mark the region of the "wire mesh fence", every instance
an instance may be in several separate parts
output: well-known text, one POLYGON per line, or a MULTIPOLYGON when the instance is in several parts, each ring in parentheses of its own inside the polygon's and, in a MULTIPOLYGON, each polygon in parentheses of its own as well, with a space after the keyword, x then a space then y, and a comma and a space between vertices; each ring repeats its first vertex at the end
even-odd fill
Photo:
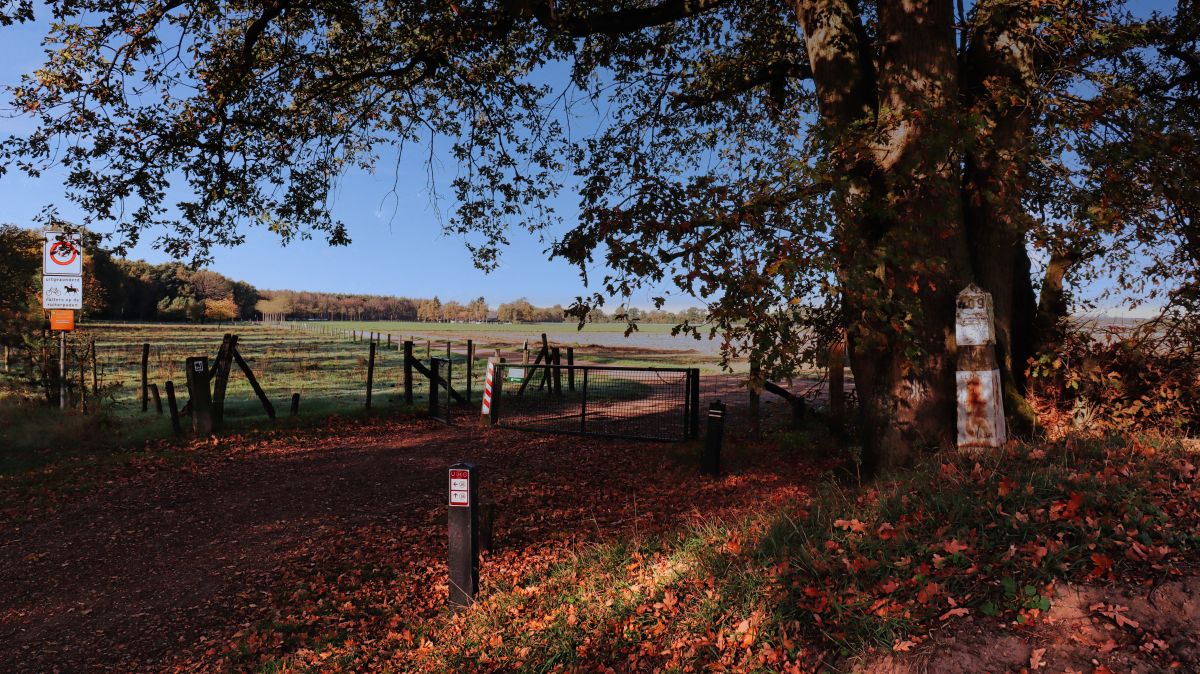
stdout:
POLYGON ((580 365, 534 365, 499 364, 495 370, 499 386, 493 385, 492 420, 498 426, 523 430, 625 438, 676 441, 696 437, 698 429, 698 391, 699 371, 695 369, 646 368, 580 365))

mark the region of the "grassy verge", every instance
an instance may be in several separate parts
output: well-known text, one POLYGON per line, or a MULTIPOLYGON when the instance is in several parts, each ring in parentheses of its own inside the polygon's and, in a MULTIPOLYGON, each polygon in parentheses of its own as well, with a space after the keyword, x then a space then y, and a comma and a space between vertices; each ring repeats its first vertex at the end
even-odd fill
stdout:
MULTIPOLYGON (((86 414, 49 407, 39 402, 32 403, 9 397, 0 397, 0 505, 22 503, 21 510, 30 510, 91 491, 121 472, 152 464, 163 467, 195 460, 197 440, 189 433, 179 438, 173 434, 168 417, 151 412, 135 416, 116 414, 104 410, 86 414)), ((258 436, 273 437, 298 434, 348 421, 359 422, 407 416, 413 411, 400 404, 381 404, 370 410, 359 408, 348 411, 334 404, 318 402, 302 407, 301 414, 295 417, 281 416, 271 423, 258 408, 253 414, 237 407, 227 411, 222 430, 204 443, 258 436)), ((182 418, 186 429, 191 420, 182 418)))
POLYGON ((696 670, 718 666, 739 671, 784 670, 793 665, 807 671, 823 663, 876 650, 907 650, 925 639, 931 630, 967 616, 1020 626, 1036 624, 1050 607, 1055 584, 1157 581, 1196 572, 1195 554, 1200 548, 1196 455, 1176 440, 1142 437, 1072 441, 1045 447, 1018 446, 980 457, 942 456, 859 490, 827 482, 811 502, 733 522, 712 522, 679 534, 592 548, 542 574, 487 588, 486 598, 467 614, 442 626, 437 643, 415 655, 420 668, 441 671, 495 670, 553 671, 558 668, 696 670))

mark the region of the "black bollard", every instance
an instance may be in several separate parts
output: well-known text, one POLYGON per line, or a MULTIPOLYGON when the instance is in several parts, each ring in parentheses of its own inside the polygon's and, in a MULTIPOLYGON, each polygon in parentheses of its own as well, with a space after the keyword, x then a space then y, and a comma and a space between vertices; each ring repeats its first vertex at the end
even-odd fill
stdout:
POLYGON ((449 574, 449 605, 452 611, 458 612, 467 608, 473 603, 478 588, 479 570, 479 525, 477 475, 476 466, 468 463, 458 463, 449 468, 449 507, 448 518, 449 552, 448 558, 449 574))
POLYGON ((701 463, 701 474, 716 477, 720 476, 720 453, 723 440, 723 430, 726 405, 718 400, 711 403, 709 408, 704 451, 701 463))

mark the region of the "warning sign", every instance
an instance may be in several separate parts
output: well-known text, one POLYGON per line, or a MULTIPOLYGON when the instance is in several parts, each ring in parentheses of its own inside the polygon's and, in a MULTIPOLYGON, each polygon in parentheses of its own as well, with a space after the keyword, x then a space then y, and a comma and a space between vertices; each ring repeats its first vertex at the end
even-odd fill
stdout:
POLYGON ((524 381, 525 377, 525 372, 523 368, 508 368, 505 372, 505 381, 520 383, 524 381))
POLYGON ((73 331, 75 327, 74 318, 75 314, 73 310, 52 310, 50 313, 50 329, 53 331, 73 331))
POLYGON ((470 507, 469 471, 465 469, 450 469, 449 473, 450 491, 449 505, 453 506, 470 507))
POLYGON ((78 241, 58 232, 47 232, 44 247, 43 274, 51 276, 82 276, 83 258, 82 250, 78 241))
POLYGON ((82 310, 83 287, 82 276, 58 276, 44 275, 43 280, 42 303, 44 309, 63 309, 82 310))

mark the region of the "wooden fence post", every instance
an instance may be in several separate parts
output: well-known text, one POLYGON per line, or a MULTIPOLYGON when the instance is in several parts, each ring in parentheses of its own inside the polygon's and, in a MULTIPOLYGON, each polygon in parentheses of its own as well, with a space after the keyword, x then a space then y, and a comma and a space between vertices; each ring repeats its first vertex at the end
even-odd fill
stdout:
POLYGON ((290 411, 290 415, 293 417, 297 416, 299 412, 300 398, 300 392, 293 392, 291 399, 290 411))
POLYGON ((404 399, 406 405, 413 406, 413 341, 407 340, 402 344, 403 352, 403 377, 404 399))
POLYGON ((141 404, 142 412, 148 411, 148 366, 150 347, 150 343, 143 343, 142 347, 141 370, 141 404))
POLYGON ((180 422, 179 413, 173 382, 169 380, 165 382, 165 392, 166 392, 173 431, 177 436, 182 434, 182 427, 180 422))
POLYGON ((372 340, 369 344, 369 353, 367 378, 366 405, 367 410, 371 408, 373 382, 373 378, 376 350, 376 342, 372 340))
POLYGON ((250 367, 240 354, 239 349, 233 348, 232 350, 233 356, 239 367, 247 378, 260 402, 263 406, 270 420, 274 420, 276 417, 275 409, 258 382, 250 367))
POLYGON ((214 376, 212 399, 215 427, 219 428, 223 421, 223 411, 228 381, 233 361, 233 354, 236 350, 238 336, 228 333, 224 336, 222 346, 218 353, 217 361, 213 364, 214 376))
POLYGON ((156 383, 151 383, 149 386, 154 402, 157 415, 163 415, 163 408, 159 390, 156 383))

